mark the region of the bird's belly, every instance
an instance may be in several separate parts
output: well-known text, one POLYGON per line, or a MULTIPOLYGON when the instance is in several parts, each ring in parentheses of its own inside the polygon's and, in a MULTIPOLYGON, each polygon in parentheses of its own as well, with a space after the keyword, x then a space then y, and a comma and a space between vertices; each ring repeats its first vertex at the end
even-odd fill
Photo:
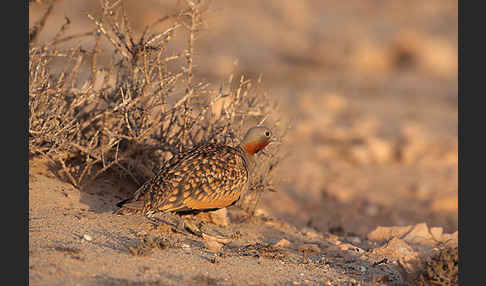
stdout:
POLYGON ((239 198, 240 192, 235 191, 225 196, 215 199, 204 198, 200 200, 195 199, 191 197, 187 198, 184 202, 184 204, 188 207, 192 209, 199 210, 205 209, 222 208, 232 205, 239 198))

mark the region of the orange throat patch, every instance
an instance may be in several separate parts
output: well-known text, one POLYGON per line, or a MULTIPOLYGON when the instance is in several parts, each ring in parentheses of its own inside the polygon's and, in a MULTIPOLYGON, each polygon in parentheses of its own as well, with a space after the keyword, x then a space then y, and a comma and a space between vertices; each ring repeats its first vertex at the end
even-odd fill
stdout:
POLYGON ((242 147, 248 154, 253 156, 254 154, 263 149, 268 145, 268 142, 262 142, 264 143, 258 142, 251 142, 242 146, 242 147))

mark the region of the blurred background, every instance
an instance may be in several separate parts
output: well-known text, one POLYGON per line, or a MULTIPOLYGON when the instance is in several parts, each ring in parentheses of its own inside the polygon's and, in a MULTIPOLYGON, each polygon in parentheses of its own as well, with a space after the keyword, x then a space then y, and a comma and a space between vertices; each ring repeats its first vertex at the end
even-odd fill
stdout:
MULTIPOLYGON (((301 227, 308 227, 323 231, 363 235, 379 225, 407 225, 425 221, 429 226, 443 226, 446 233, 458 230, 458 136, 458 12, 457 1, 448 0, 408 1, 388 0, 350 1, 310 0, 306 1, 278 0, 219 1, 212 0, 206 13, 206 27, 196 42, 197 79, 208 81, 217 86, 232 73, 252 78, 262 75, 264 88, 281 103, 281 113, 292 125, 282 145, 289 153, 279 169, 283 182, 277 192, 265 194, 260 211, 285 219, 301 227)), ((92 31, 95 27, 86 14, 99 15, 100 0, 62 0, 55 7, 38 41, 52 39, 68 16, 71 22, 70 34, 92 31)), ((134 31, 140 35, 145 26, 183 7, 183 1, 123 0, 134 31)), ((46 5, 41 1, 29 4, 29 26, 32 27, 46 9, 46 5)), ((92 48, 93 44, 81 38, 70 43, 92 48)), ((185 46, 185 38, 175 35, 174 45, 185 46)), ((109 61, 110 55, 105 53, 105 62, 109 61)))

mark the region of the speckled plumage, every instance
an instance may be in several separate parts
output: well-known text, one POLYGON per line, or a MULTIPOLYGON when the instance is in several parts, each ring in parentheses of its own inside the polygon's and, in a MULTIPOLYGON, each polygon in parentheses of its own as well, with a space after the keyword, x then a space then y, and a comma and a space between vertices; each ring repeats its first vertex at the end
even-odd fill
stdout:
POLYGON ((243 141, 239 146, 233 147, 221 144, 211 143, 202 144, 182 154, 175 156, 165 163, 163 167, 154 177, 139 188, 132 197, 117 204, 121 208, 114 213, 121 214, 139 214, 146 215, 156 212, 175 212, 209 210, 223 208, 234 204, 247 187, 253 164, 253 154, 264 148, 271 140, 271 131, 265 127, 260 126, 249 129, 243 141))

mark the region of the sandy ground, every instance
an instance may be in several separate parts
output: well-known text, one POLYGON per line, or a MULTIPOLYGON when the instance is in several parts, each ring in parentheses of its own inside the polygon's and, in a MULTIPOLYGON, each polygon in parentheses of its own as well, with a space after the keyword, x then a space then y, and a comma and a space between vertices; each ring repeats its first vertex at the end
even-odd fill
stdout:
POLYGON ((149 219, 139 216, 117 216, 110 212, 115 209, 114 204, 131 186, 108 179, 100 180, 82 193, 68 184, 64 183, 44 172, 45 166, 42 162, 33 160, 31 164, 31 174, 29 178, 29 276, 31 285, 338 285, 403 283, 423 268, 427 258, 435 254, 445 245, 454 247, 457 243, 457 233, 447 234, 439 227, 430 228, 425 224, 401 227, 380 227, 363 237, 357 234, 321 232, 311 227, 300 228, 283 220, 263 214, 250 218, 236 208, 229 210, 230 225, 220 226, 210 223, 205 224, 205 232, 211 235, 209 239, 190 234, 182 234, 175 231, 170 222, 175 223, 174 218, 149 219))
MULTIPOLYGON (((230 72, 243 73, 251 77, 263 73, 265 88, 281 102, 281 111, 293 124, 282 145, 289 155, 279 168, 283 181, 276 193, 266 193, 259 207, 258 216, 250 219, 236 207, 228 209, 230 222, 227 226, 206 225, 211 231, 233 238, 222 245, 196 236, 177 233, 160 221, 142 217, 113 215, 114 204, 135 190, 137 186, 107 174, 90 186, 79 189, 57 179, 40 158, 32 158, 29 163, 29 280, 32 285, 364 285, 403 283, 423 268, 425 262, 443 247, 457 245, 457 179, 457 1, 372 2, 363 5, 361 1, 298 1, 250 1, 245 5, 235 1, 214 1, 214 11, 207 31, 201 36, 199 76, 217 84, 230 72), (302 248, 315 250, 303 257, 302 248), (232 66, 235 59, 239 62, 238 67, 232 66)), ((84 30, 88 22, 80 11, 92 11, 98 1, 75 2, 63 1, 53 15, 61 24, 64 15, 71 17, 74 29, 84 30)), ((178 1, 162 4, 156 1, 140 5, 128 0, 136 27, 141 27, 159 17, 178 1)), ((30 19, 36 19, 44 6, 30 4, 30 19)), ((40 39, 50 37, 46 32, 40 39)))

